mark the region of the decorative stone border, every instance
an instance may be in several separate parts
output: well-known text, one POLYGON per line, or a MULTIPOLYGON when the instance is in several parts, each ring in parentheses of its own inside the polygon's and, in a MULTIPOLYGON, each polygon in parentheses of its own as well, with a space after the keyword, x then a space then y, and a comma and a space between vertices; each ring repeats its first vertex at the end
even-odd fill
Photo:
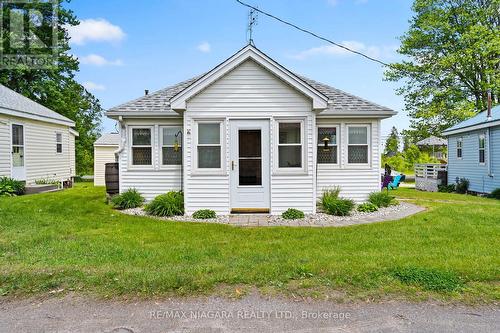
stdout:
MULTIPOLYGON (((216 219, 207 219, 205 220, 195 219, 190 216, 159 217, 149 216, 158 219, 171 221, 190 222, 215 223, 232 225, 236 226, 257 227, 283 226, 300 227, 304 226, 311 227, 337 227, 362 224, 366 224, 385 221, 401 219, 415 214, 424 211, 425 208, 406 202, 402 202, 397 205, 379 209, 377 212, 367 213, 355 211, 349 216, 334 216, 322 213, 312 214, 306 215, 303 219, 287 220, 277 215, 255 214, 227 215, 218 216, 216 219)), ((129 215, 148 216, 141 207, 132 209, 124 210, 122 212, 129 215)))

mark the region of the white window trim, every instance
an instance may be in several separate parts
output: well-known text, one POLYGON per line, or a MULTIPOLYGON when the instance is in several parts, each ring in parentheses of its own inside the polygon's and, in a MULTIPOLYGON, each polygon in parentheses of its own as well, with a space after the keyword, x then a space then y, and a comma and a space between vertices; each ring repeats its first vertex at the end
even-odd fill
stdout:
POLYGON ((306 120, 305 118, 279 118, 275 120, 275 127, 274 125, 275 132, 274 139, 275 137, 274 152, 275 150, 274 161, 274 174, 303 174, 307 172, 306 161, 306 153, 307 147, 305 137, 306 139, 306 132, 305 128, 306 120), (301 149, 301 167, 279 167, 279 146, 296 146, 299 144, 279 144, 279 123, 300 123, 301 129, 301 143, 300 141, 301 149))
POLYGON ((12 154, 14 146, 20 146, 22 145, 13 145, 12 139, 13 133, 13 125, 18 125, 23 127, 23 146, 22 144, 23 150, 23 166, 25 174, 24 176, 25 176, 23 180, 26 180, 26 124, 23 122, 10 122, 9 124, 8 122, 9 132, 9 139, 10 147, 9 156, 10 162, 9 167, 11 179, 14 175, 13 174, 13 154, 12 154))
POLYGON ((179 139, 179 146, 181 149, 181 153, 183 148, 183 142, 184 132, 182 123, 177 125, 173 124, 171 125, 160 125, 159 128, 159 141, 159 153, 160 157, 159 162, 159 168, 163 170, 174 169, 172 170, 177 170, 181 169, 183 162, 181 159, 181 164, 177 165, 163 164, 163 147, 173 147, 173 145, 164 145, 163 142, 163 130, 164 128, 175 127, 180 127, 182 134, 180 138, 179 139))
POLYGON ((154 167, 155 161, 155 155, 154 157, 155 151, 154 147, 155 145, 155 134, 154 130, 155 126, 153 125, 134 125, 132 126, 128 126, 128 135, 129 139, 128 148, 128 165, 129 169, 138 170, 153 170, 155 166, 154 167), (150 147, 152 156, 150 165, 133 165, 133 160, 132 147, 150 147), (151 141, 150 145, 141 145, 133 146, 133 129, 146 129, 150 129, 151 137, 151 141))
MULTIPOLYGON (((336 124, 328 125, 323 124, 317 126, 316 137, 315 141, 316 140, 318 140, 318 133, 319 133, 318 129, 321 128, 335 128, 336 130, 336 144, 334 145, 329 144, 329 146, 336 146, 337 148, 337 163, 320 163, 316 160, 316 164, 321 167, 329 167, 327 166, 334 167, 339 167, 340 165, 340 160, 341 156, 340 155, 341 145, 340 124, 336 124)), ((324 146, 324 142, 316 142, 316 147, 324 146)), ((316 154, 316 159, 318 158, 317 155, 317 151, 316 154)))
POLYGON ((352 123, 350 124, 346 124, 346 159, 345 161, 347 166, 360 166, 362 167, 371 166, 372 156, 371 157, 372 148, 371 129, 371 125, 369 124, 358 124, 352 123), (349 146, 367 146, 367 162, 365 163, 349 163, 349 146), (351 128, 352 127, 363 127, 367 128, 367 143, 365 144, 350 144, 349 139, 349 128, 351 128))
POLYGON ((193 175, 225 175, 225 155, 226 157, 225 146, 226 139, 225 130, 225 120, 221 119, 195 119, 194 122, 194 133, 192 143, 192 165, 193 175), (198 132, 199 134, 198 125, 201 124, 215 124, 215 123, 219 124, 220 134, 220 140, 219 144, 220 148, 220 168, 198 168, 198 146, 218 146, 215 144, 206 144, 198 145, 198 132))
POLYGON ((463 158, 463 137, 458 137, 456 143, 456 157, 458 160, 462 160, 463 158), (459 148, 460 150, 461 154, 460 153, 460 158, 458 152, 459 148), (460 143, 460 147, 459 147, 459 143, 460 143))
POLYGON ((478 154, 478 159, 479 165, 483 166, 486 165, 486 157, 487 159, 486 152, 486 135, 484 134, 480 134, 478 138, 478 147, 479 145, 478 154), (484 162, 481 162, 480 159, 480 151, 483 150, 484 152, 484 162), (484 140, 484 146, 482 149, 480 145, 481 140, 484 140))
POLYGON ((57 131, 55 132, 56 142, 56 154, 58 155, 62 155, 64 151, 63 142, 64 141, 63 138, 62 132, 57 131), (58 153, 57 148, 60 143, 61 147, 61 152, 59 152, 58 153), (57 136, 60 135, 61 139, 61 140, 59 143, 57 140, 57 136))

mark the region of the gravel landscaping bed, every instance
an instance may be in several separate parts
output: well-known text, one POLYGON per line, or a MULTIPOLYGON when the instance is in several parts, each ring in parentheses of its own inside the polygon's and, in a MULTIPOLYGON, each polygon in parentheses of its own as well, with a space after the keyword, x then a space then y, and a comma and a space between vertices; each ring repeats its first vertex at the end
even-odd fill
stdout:
MULTIPOLYGON (((354 210, 350 216, 335 216, 322 213, 312 214, 308 214, 302 219, 288 220, 284 219, 279 215, 254 214, 231 215, 221 215, 214 219, 195 219, 191 216, 156 217, 151 215, 151 217, 163 220, 186 222, 197 222, 227 224, 241 226, 310 226, 314 227, 331 226, 343 226, 369 223, 400 219, 415 214, 424 210, 424 208, 405 202, 400 202, 399 204, 379 209, 378 211, 369 213, 354 210)), ((142 208, 135 208, 121 211, 126 214, 141 216, 148 216, 142 208)))

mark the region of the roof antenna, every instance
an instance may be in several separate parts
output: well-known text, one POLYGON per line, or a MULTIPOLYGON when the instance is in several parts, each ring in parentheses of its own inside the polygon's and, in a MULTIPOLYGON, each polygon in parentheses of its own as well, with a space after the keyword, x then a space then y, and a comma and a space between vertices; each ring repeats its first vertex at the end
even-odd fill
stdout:
POLYGON ((255 9, 251 8, 249 12, 248 19, 247 36, 247 40, 249 45, 255 46, 255 44, 253 38, 253 27, 257 25, 257 21, 258 13, 255 9))

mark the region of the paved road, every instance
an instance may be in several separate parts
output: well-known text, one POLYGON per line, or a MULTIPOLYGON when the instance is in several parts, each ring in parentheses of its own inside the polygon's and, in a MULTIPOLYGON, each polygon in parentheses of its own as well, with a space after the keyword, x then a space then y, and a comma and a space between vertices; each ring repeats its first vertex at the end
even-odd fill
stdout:
POLYGON ((266 299, 256 295, 252 295, 237 301, 220 298, 172 299, 157 301, 126 302, 120 301, 97 301, 92 299, 68 295, 61 298, 50 298, 45 300, 27 299, 22 300, 0 299, 0 332, 114 332, 118 333, 143 332, 277 332, 469 332, 500 332, 500 308, 496 306, 483 307, 445 306, 428 303, 415 304, 399 302, 377 303, 338 304, 330 302, 306 301, 297 301, 276 298, 266 299))

